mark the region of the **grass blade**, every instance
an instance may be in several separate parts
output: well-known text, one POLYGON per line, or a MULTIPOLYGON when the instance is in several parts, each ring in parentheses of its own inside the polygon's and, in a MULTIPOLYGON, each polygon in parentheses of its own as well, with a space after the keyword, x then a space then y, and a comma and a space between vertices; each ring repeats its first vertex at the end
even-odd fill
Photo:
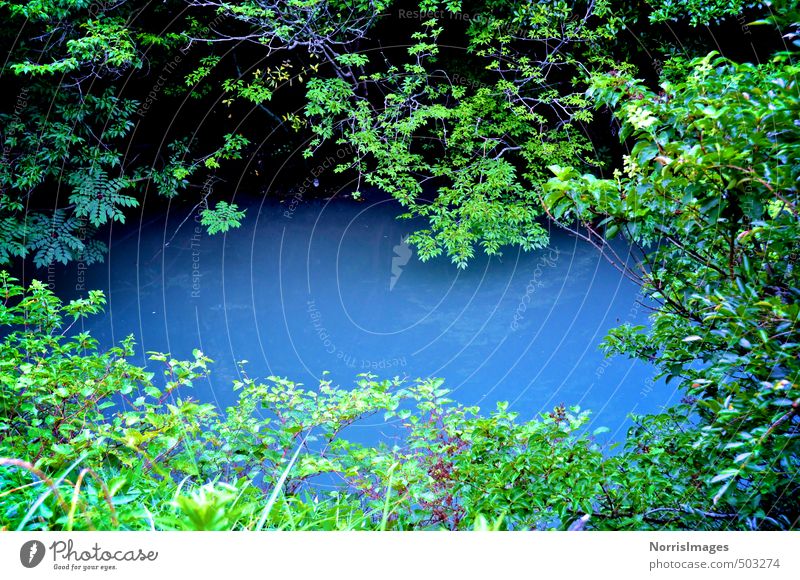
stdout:
POLYGON ((303 440, 298 446, 289 463, 282 473, 271 494, 263 511, 256 528, 256 531, 261 531, 278 496, 281 491, 286 480, 301 451, 310 432, 310 430, 306 435, 303 440))
POLYGON ((17 528, 17 532, 23 530, 34 514, 52 492, 52 490, 57 489, 69 473, 77 467, 86 457, 89 453, 84 453, 70 465, 54 483, 53 488, 48 487, 48 488, 31 506, 17 528))

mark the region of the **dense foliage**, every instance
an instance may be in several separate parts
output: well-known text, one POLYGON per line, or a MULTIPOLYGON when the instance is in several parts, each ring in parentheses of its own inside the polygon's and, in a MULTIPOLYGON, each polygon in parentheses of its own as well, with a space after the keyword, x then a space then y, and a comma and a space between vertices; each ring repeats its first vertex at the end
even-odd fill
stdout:
POLYGON ((617 108, 624 138, 630 135, 633 145, 622 169, 607 180, 580 174, 574 169, 553 168, 558 177, 550 182, 545 203, 556 219, 582 219, 587 236, 599 236, 596 223, 605 228, 605 237, 620 231, 643 251, 636 275, 659 306, 649 328, 624 326, 613 331, 605 343, 609 350, 654 362, 670 380, 680 380, 687 390, 687 404, 674 410, 699 427, 692 444, 718 466, 716 502, 734 488, 743 493, 740 510, 758 519, 798 511, 793 492, 800 462, 797 438, 800 407, 798 340, 800 278, 796 268, 800 230, 798 196, 800 129, 796 121, 800 107, 796 68, 784 53, 765 65, 736 64, 713 54, 690 63, 691 73, 677 82, 663 82, 660 96, 632 78, 599 76, 590 91, 600 102, 617 108))
POLYGON ((760 475, 760 500, 753 503, 752 479, 721 494, 715 482, 730 479, 728 465, 708 459, 727 454, 715 439, 699 447, 680 410, 639 418, 624 451, 608 456, 593 438, 605 429, 586 433, 587 412, 559 407, 537 420, 522 422, 502 404, 488 416, 450 401, 441 379, 404 384, 363 374, 351 390, 339 388, 324 380, 317 389, 306 389, 284 378, 271 377, 264 383, 247 378, 233 385, 240 392, 238 404, 224 411, 192 399, 187 389, 209 371, 209 359, 197 350, 192 361, 180 361, 159 353, 150 354, 164 369, 160 379, 125 360, 132 355, 132 338, 105 352, 87 333, 68 334, 80 318, 99 312, 105 300, 99 291, 64 305, 38 281, 25 290, 4 272, 2 276, 0 319, 9 332, 0 344, 0 434, 0 492, 3 498, 0 525, 14 529, 392 529, 461 528, 534 529, 564 528, 589 513, 592 529, 695 527, 713 528, 787 527, 793 499, 789 496, 765 515, 763 506, 781 485, 780 472, 767 479, 757 464, 771 459, 769 440, 753 447, 752 473, 760 475), (377 412, 397 424, 395 442, 366 445, 347 440, 348 426, 377 412))
POLYGON ((161 3, 43 0, 35 2, 0 1, 10 58, 1 73, 14 89, 0 119, 0 263, 31 256, 36 263, 101 260, 104 249, 93 233, 140 206, 148 191, 202 207, 202 222, 212 234, 237 226, 246 216, 232 200, 216 200, 200 182, 249 157, 246 173, 256 174, 297 147, 309 157, 347 151, 339 170, 356 178, 360 196, 374 185, 429 224, 410 238, 423 258, 445 255, 464 268, 477 249, 496 254, 510 243, 531 249, 547 244, 544 218, 588 241, 639 284, 655 306, 649 326, 615 328, 603 343, 608 353, 645 359, 684 391, 682 402, 658 415, 638 417, 623 449, 608 454, 585 430, 586 413, 561 407, 532 422, 521 422, 502 405, 488 416, 449 401, 439 379, 407 384, 364 376, 349 391, 326 383, 309 390, 282 378, 241 381, 239 405, 224 411, 191 399, 185 391, 208 371, 209 360, 199 351, 191 362, 153 353, 166 374, 158 378, 128 362, 133 339, 104 352, 90 336, 72 331, 74 320, 101 310, 101 293, 64 305, 40 283, 24 289, 4 273, 0 365, 0 525, 13 528, 348 529, 564 528, 589 513, 588 528, 792 529, 798 526, 800 406, 798 243, 799 124, 797 2, 522 2, 377 2, 169 0, 161 3), (742 33, 760 29, 760 53, 727 58, 692 27, 732 25, 742 33), (397 421, 398 441, 371 446, 347 440, 347 426, 375 412, 397 421), (619 235, 639 250, 636 263, 622 260, 608 241, 619 235), (282 146, 254 147, 267 130, 280 132, 282 146), (672 25, 691 32, 678 47, 672 25), (197 127, 197 110, 210 119, 197 127))
MULTIPOLYGON (((344 147, 350 153, 338 169, 357 173, 359 185, 375 185, 392 194, 412 215, 425 217, 431 225, 411 236, 423 259, 444 253, 463 268, 478 246, 492 254, 508 243, 534 249, 547 243, 537 196, 549 176, 547 166, 609 162, 607 152, 591 149, 600 141, 586 134, 594 102, 585 92, 590 75, 597 70, 626 70, 670 58, 680 50, 701 54, 705 47, 693 40, 677 48, 669 22, 678 18, 697 26, 735 16, 756 4, 747 2, 634 3, 614 1, 566 3, 562 0, 481 2, 461 1, 381 2, 167 0, 163 2, 64 0, 0 1, 8 57, 0 74, 9 88, 0 120, 3 161, 0 171, 0 263, 28 255, 40 266, 77 259, 89 263, 102 259, 105 248, 95 235, 112 221, 121 221, 147 199, 184 200, 207 207, 211 193, 200 184, 227 170, 257 178, 299 149, 326 156, 325 147, 344 147), (234 160, 247 156, 245 171, 234 160)), ((796 1, 783 3, 772 17, 779 25, 796 21, 796 1)), ((205 209, 213 222, 216 210, 205 209)))

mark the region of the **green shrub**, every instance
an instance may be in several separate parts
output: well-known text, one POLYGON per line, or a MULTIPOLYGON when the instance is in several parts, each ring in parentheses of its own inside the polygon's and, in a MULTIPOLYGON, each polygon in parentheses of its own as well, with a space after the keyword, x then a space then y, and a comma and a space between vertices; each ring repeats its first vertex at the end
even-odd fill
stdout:
MULTIPOLYGON (((560 407, 537 419, 523 422, 503 404, 487 416, 449 400, 441 379, 419 380, 410 384, 361 374, 352 389, 337 388, 324 379, 315 390, 276 376, 261 382, 247 377, 235 383, 239 402, 223 412, 186 394, 194 381, 207 375, 211 361, 197 350, 188 362, 151 352, 152 363, 163 368, 159 376, 126 360, 133 354, 133 338, 104 352, 88 334, 69 332, 81 318, 98 312, 104 304, 103 294, 94 290, 84 299, 63 303, 40 281, 22 289, 6 272, 0 273, 0 323, 6 328, 0 349, 0 527, 11 529, 203 529, 562 529, 585 514, 591 514, 588 528, 606 529, 747 527, 748 519, 713 507, 713 461, 691 445, 702 434, 688 427, 680 407, 660 416, 640 418, 624 451, 608 455, 586 428, 588 412, 560 407), (348 427, 376 413, 393 422, 402 436, 392 443, 362 444, 347 439, 348 427)), ((782 527, 786 519, 775 513, 768 520, 782 527)))

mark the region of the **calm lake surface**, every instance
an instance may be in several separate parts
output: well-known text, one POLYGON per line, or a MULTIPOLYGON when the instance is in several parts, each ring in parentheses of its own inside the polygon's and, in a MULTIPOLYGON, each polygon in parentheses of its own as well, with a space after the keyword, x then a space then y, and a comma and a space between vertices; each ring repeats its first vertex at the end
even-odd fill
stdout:
POLYGON ((459 271, 446 257, 422 263, 404 240, 416 223, 395 218, 401 212, 394 201, 372 197, 361 203, 348 199, 297 202, 270 200, 251 206, 241 228, 224 235, 207 236, 188 209, 174 210, 152 222, 130 219, 125 226, 115 225, 107 241, 111 250, 104 264, 25 272, 26 277, 49 278, 59 295, 68 299, 95 288, 105 290, 108 302, 105 315, 90 319, 85 326, 106 347, 134 333, 141 363, 146 362, 146 351, 165 351, 181 359, 198 347, 215 361, 209 381, 195 386, 193 396, 225 407, 237 399, 230 385, 238 375, 236 361, 246 360, 250 377, 281 375, 313 387, 326 370, 336 384, 351 385, 356 374, 369 371, 382 377, 444 377, 456 401, 490 410, 499 401, 508 401, 521 418, 529 418, 563 403, 593 410, 593 427, 609 426, 611 440, 621 440, 629 424, 627 413, 652 412, 675 399, 676 391, 660 382, 653 384, 653 368, 621 358, 605 359, 598 346, 608 329, 625 322, 645 323, 647 310, 637 303, 638 288, 627 280, 592 247, 553 228, 550 248, 528 253, 509 248, 501 258, 479 254, 466 270, 459 271))

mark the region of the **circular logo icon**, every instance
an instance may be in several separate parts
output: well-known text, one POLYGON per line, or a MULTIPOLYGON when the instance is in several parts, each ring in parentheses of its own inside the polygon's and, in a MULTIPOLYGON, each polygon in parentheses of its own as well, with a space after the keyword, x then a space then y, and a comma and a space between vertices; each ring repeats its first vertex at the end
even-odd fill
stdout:
POLYGON ((23 566, 27 568, 34 568, 42 562, 46 552, 45 545, 41 542, 37 540, 30 540, 23 544, 20 550, 20 560, 23 566))

